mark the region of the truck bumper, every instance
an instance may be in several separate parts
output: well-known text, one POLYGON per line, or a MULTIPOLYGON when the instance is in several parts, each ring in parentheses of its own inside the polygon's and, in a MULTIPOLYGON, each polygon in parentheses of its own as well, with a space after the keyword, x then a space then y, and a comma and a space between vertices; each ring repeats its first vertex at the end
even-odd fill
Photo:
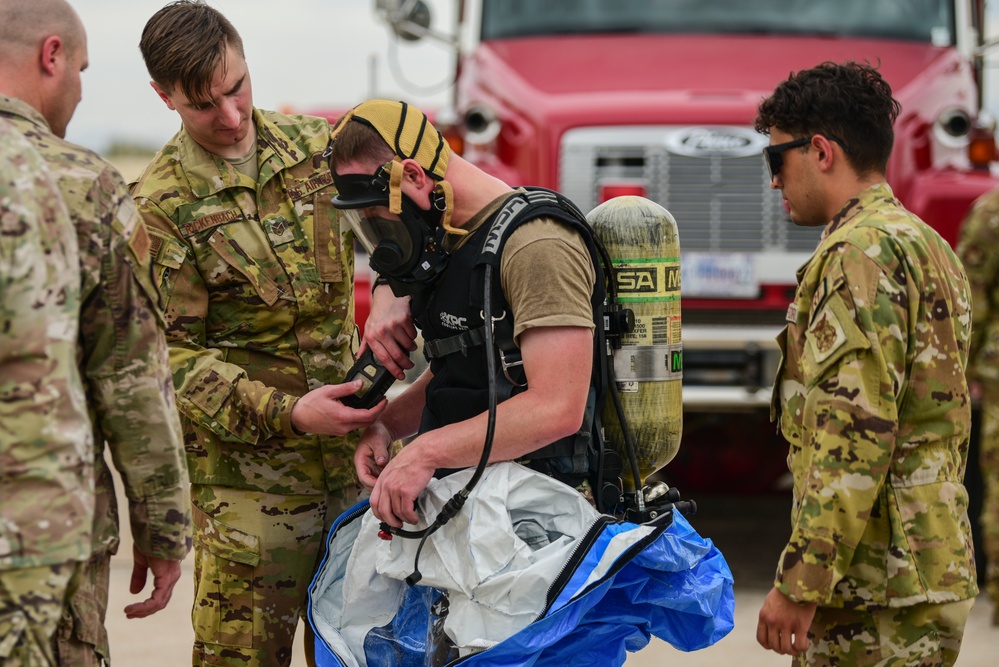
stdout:
POLYGON ((780 362, 780 352, 775 339, 781 328, 772 326, 716 326, 694 325, 683 327, 684 364, 683 401, 685 410, 714 411, 751 410, 770 406, 773 382, 780 362))

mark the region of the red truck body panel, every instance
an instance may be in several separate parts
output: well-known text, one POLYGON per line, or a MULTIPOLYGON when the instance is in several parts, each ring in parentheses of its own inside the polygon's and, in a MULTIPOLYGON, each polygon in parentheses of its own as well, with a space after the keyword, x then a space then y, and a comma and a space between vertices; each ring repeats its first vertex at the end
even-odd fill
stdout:
MULTIPOLYGON (((751 125, 758 103, 792 72, 826 61, 856 60, 877 63, 903 107, 888 177, 898 196, 911 207, 941 208, 928 203, 925 193, 908 201, 915 184, 926 185, 919 175, 914 138, 927 131, 943 108, 961 103, 974 106, 977 94, 970 66, 953 48, 903 41, 803 37, 688 35, 600 35, 532 37, 485 42, 463 62, 458 94, 459 108, 483 101, 503 110, 504 128, 493 156, 469 152, 471 160, 509 182, 557 187, 559 143, 566 130, 584 126, 664 124, 751 125)), ((936 224, 944 236, 954 242, 957 224, 966 207, 936 224)), ((987 188, 992 178, 972 177, 975 189, 987 188)), ((968 171, 964 157, 957 154, 955 167, 968 171)))

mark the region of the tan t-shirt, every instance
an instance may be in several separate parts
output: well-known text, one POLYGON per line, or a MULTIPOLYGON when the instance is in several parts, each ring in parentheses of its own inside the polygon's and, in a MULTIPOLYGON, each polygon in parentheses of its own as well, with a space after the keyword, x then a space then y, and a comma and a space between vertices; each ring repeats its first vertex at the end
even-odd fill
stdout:
MULTIPOLYGON (((515 322, 514 339, 519 345, 519 336, 528 329, 538 327, 571 326, 595 329, 590 299, 595 282, 595 273, 584 239, 567 225, 549 218, 537 218, 521 225, 510 236, 502 252, 500 268, 500 281, 503 292, 511 308, 515 322)), ((471 231, 477 230, 509 197, 511 193, 494 200, 469 221, 463 228, 471 231)), ((468 236, 457 237, 451 236, 452 251, 463 245, 468 236)))

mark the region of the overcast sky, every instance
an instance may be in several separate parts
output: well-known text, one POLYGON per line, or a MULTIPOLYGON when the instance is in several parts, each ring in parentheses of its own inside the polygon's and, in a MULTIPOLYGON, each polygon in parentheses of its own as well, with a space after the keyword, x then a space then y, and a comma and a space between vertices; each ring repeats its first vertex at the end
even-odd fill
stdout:
MULTIPOLYGON (((313 111, 326 108, 348 108, 371 96, 373 84, 377 96, 403 98, 422 107, 439 106, 448 99, 449 92, 425 93, 432 89, 443 91, 442 85, 452 74, 452 58, 447 48, 438 43, 405 44, 394 50, 401 55, 397 67, 413 85, 404 89, 391 75, 389 28, 375 20, 372 0, 210 0, 230 21, 241 34, 253 85, 254 103, 261 108, 313 111), (370 60, 377 53, 376 76, 371 76, 370 60)), ((178 116, 164 105, 152 89, 137 45, 146 21, 169 0, 70 0, 87 30, 90 67, 83 75, 83 98, 68 128, 67 139, 98 151, 105 151, 113 140, 136 142, 157 149, 181 127, 178 116)), ((450 2, 433 2, 441 10, 434 18, 434 28, 451 30, 453 18, 449 12, 450 2)))

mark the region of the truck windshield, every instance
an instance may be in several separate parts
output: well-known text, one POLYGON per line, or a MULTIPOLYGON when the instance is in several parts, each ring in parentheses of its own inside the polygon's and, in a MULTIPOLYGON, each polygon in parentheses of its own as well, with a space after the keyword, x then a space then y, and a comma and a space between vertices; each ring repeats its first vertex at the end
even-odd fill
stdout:
POLYGON ((482 40, 532 36, 598 33, 714 33, 831 35, 845 37, 881 37, 928 42, 938 46, 952 45, 954 41, 953 0, 558 0, 482 0, 482 40))

